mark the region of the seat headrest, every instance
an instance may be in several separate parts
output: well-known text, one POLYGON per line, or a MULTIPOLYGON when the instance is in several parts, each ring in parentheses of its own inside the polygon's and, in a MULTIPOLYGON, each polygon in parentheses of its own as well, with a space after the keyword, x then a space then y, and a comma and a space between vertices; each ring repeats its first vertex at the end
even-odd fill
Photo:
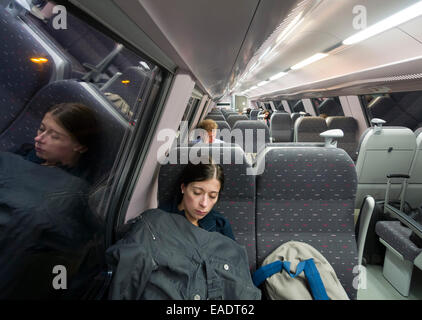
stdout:
POLYGON ((0 118, 0 133, 7 129, 24 109, 26 105, 30 100, 43 86, 49 82, 53 75, 54 69, 53 59, 48 53, 23 26, 22 23, 3 8, 0 11, 0 19, 1 23, 0 34, 1 39, 0 46, 0 51, 3 52, 0 67, 0 82, 2 85, 0 88, 0 100, 3 105, 7 105, 7 109, 2 110, 2 115, 0 118), (31 58, 48 58, 48 62, 41 64, 31 61, 31 58))

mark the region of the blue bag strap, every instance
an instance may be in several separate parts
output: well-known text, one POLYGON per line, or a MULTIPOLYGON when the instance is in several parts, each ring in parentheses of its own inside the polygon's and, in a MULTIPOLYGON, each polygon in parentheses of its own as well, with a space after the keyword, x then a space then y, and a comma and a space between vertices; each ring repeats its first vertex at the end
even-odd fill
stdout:
POLYGON ((301 274, 303 270, 309 284, 312 296, 314 300, 330 300, 327 294, 323 283, 319 273, 315 265, 313 258, 311 258, 300 262, 297 266, 295 274, 290 273, 290 262, 286 261, 276 261, 260 268, 255 271, 252 277, 253 282, 257 287, 263 283, 266 278, 270 277, 274 274, 284 269, 290 276, 290 277, 294 278, 301 274))
POLYGON ((274 274, 281 271, 283 266, 283 262, 281 261, 276 261, 274 262, 266 265, 256 270, 253 274, 252 278, 254 285, 258 287, 260 285, 264 282, 266 278, 270 277, 274 274))
POLYGON ((327 294, 323 283, 319 273, 314 262, 313 258, 309 258, 311 259, 305 260, 306 263, 304 269, 305 275, 308 281, 312 295, 315 301, 316 300, 330 300, 330 299, 327 294))
MULTIPOLYGON (((293 275, 290 271, 290 267, 291 263, 287 261, 286 260, 283 264, 283 269, 289 274, 291 278, 295 278, 296 277, 300 274, 301 274, 305 267, 306 263, 306 261, 303 261, 299 262, 296 268, 296 273, 294 274, 293 275)), ((306 277, 306 274, 305 275, 306 277)))

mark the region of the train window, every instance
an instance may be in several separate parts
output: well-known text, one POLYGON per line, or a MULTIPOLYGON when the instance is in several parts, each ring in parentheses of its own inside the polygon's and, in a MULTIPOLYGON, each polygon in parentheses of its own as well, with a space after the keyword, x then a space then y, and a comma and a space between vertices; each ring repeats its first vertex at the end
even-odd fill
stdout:
POLYGON ((341 106, 341 103, 338 97, 334 97, 330 98, 312 98, 311 100, 317 115, 330 116, 344 116, 344 113, 341 106))
POLYGON ((422 102, 422 91, 413 91, 411 92, 403 92, 368 95, 361 96, 361 100, 367 112, 369 119, 378 118, 385 120, 387 126, 403 126, 415 130, 418 128, 422 127, 422 115, 420 112, 420 106, 422 102))
POLYGON ((285 111, 284 106, 282 104, 282 100, 274 100, 273 103, 276 109, 276 110, 281 111, 285 111))
POLYGON ((2 88, 19 88, 19 91, 1 92, 6 98, 2 112, 12 116, 0 119, 0 177, 0 214, 1 226, 0 245, 2 249, 0 260, 4 262, 0 268, 0 298, 79 298, 88 294, 96 283, 94 279, 103 279, 106 221, 113 221, 115 213, 110 206, 116 199, 116 189, 126 174, 124 168, 132 158, 133 149, 142 150, 156 109, 155 104, 161 92, 164 71, 148 59, 130 50, 66 10, 67 27, 59 30, 57 15, 63 14, 53 2, 41 1, 31 5, 28 12, 17 0, 1 11, 2 39, 8 43, 3 56, 15 56, 8 63, 19 72, 16 77, 0 78, 2 88), (56 290, 51 280, 58 265, 67 273, 67 290, 56 290), (25 92, 25 99, 15 99, 19 92, 25 92), (63 63, 60 67, 52 66, 61 58, 63 63), (23 41, 7 40, 17 37, 23 41), (10 86, 15 81, 17 86, 10 86))
POLYGON ((301 112, 306 112, 303 104, 302 100, 298 99, 300 100, 287 100, 288 103, 292 112, 296 113, 301 112))

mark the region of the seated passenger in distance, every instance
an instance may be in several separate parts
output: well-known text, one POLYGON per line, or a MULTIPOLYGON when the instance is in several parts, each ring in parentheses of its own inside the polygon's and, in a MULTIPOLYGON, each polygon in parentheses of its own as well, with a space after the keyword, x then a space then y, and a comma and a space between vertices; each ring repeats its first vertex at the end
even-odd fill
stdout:
POLYGON ((271 113, 269 110, 265 110, 263 114, 265 122, 269 128, 270 125, 271 113))
POLYGON ((196 143, 205 143, 209 144, 214 143, 226 143, 222 140, 216 138, 217 131, 218 127, 218 125, 215 121, 211 119, 206 119, 208 120, 204 120, 199 123, 196 129, 201 129, 207 132, 200 138, 193 141, 191 142, 196 143))
POLYGON ((185 168, 181 176, 180 182, 180 186, 175 192, 176 195, 172 203, 168 203, 160 204, 159 209, 184 216, 194 225, 211 232, 218 232, 234 240, 235 240, 229 221, 220 213, 212 209, 218 200, 219 194, 224 185, 224 174, 221 166, 210 161, 209 164, 200 163, 196 164, 189 163, 185 168))
POLYGON ((98 128, 97 121, 92 110, 84 105, 76 103, 61 103, 51 107, 42 120, 36 136, 34 139, 35 144, 24 144, 16 153, 22 155, 25 159, 39 164, 45 166, 53 166, 61 168, 75 176, 86 179, 88 174, 88 167, 90 162, 88 158, 90 148, 96 139, 98 132, 98 128))

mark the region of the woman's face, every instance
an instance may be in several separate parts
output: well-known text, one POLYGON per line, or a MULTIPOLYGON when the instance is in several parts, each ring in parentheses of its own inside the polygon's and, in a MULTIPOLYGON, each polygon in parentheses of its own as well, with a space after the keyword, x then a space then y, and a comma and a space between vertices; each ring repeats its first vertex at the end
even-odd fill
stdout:
POLYGON ((219 193, 221 186, 220 182, 215 178, 211 179, 197 182, 191 182, 186 187, 183 183, 181 186, 183 197, 180 209, 184 209, 186 217, 189 221, 195 225, 198 225, 198 221, 206 216, 211 210, 217 201, 218 199, 219 193))
POLYGON ((60 125, 50 113, 46 113, 37 132, 37 136, 34 138, 36 155, 40 158, 44 160, 46 165, 55 165, 60 164, 74 166, 78 160, 81 153, 85 152, 87 148, 76 141, 67 130, 60 125))

